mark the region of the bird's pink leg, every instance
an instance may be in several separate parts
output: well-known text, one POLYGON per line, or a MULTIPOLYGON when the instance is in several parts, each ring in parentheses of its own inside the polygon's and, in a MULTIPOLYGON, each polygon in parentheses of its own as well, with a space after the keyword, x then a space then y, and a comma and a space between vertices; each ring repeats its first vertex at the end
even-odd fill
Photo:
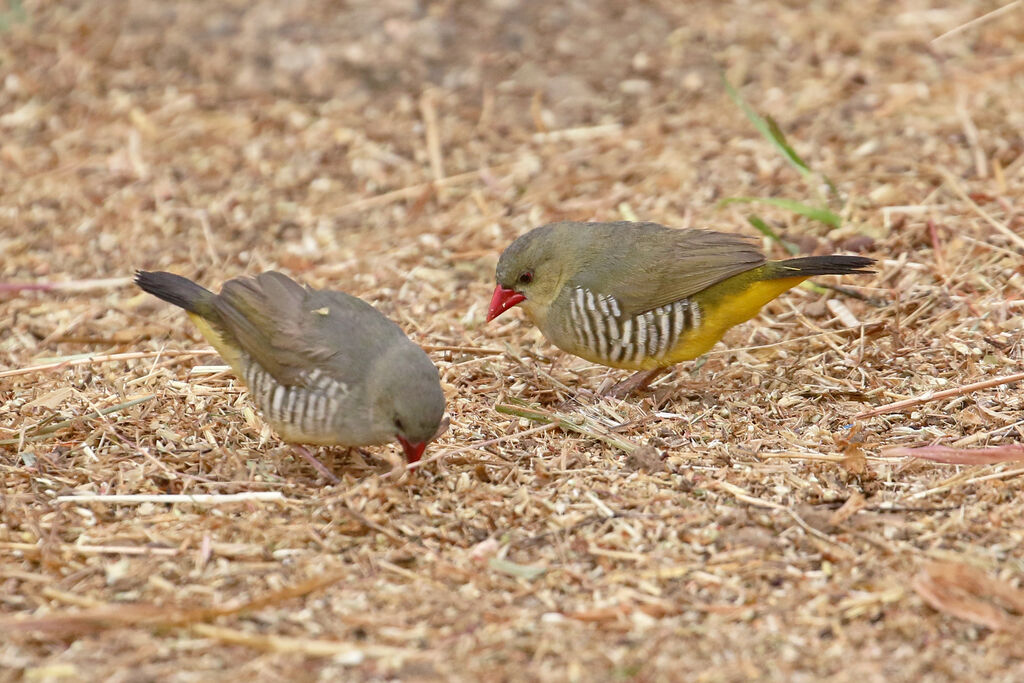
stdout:
POLYGON ((628 378, 616 384, 601 394, 604 396, 621 399, 625 398, 634 392, 642 390, 648 387, 651 382, 669 369, 663 367, 650 370, 637 372, 628 378))
POLYGON ((335 485, 340 483, 340 479, 326 468, 326 466, 322 463, 307 449, 303 446, 297 444, 293 444, 293 448, 321 475, 330 482, 335 485))

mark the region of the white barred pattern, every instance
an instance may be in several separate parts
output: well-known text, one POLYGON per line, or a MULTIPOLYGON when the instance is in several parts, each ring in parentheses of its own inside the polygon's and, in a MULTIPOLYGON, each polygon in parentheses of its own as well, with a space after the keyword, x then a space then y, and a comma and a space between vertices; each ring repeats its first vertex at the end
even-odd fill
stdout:
POLYGON ((339 408, 340 400, 348 391, 348 386, 332 378, 318 369, 305 373, 296 384, 287 386, 279 383, 274 377, 255 361, 249 358, 245 368, 244 379, 252 396, 269 422, 287 425, 309 435, 325 434, 330 430, 332 417, 339 408))
POLYGON ((575 287, 569 301, 570 324, 580 344, 600 358, 613 362, 637 362, 650 357, 658 359, 664 358, 676 344, 685 330, 699 328, 702 317, 699 305, 694 301, 685 298, 622 320, 620 304, 615 297, 605 294, 596 295, 592 292, 580 287, 575 287))

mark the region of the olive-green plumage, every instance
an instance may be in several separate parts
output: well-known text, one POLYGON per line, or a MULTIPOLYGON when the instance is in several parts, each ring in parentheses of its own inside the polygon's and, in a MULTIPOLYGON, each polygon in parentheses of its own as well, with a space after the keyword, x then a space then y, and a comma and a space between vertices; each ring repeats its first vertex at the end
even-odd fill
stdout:
POLYGON ((518 238, 501 255, 496 271, 497 287, 488 320, 519 302, 552 344, 583 358, 613 367, 649 370, 695 358, 713 346, 731 327, 755 315, 765 303, 812 275, 860 273, 874 261, 863 257, 834 255, 767 261, 752 239, 739 235, 695 229, 673 229, 653 223, 594 223, 560 222, 539 227, 518 238))
POLYGON ((370 304, 343 292, 306 288, 276 271, 229 280, 218 295, 187 279, 167 272, 138 272, 135 282, 144 290, 187 311, 208 340, 243 379, 268 422, 288 442, 352 446, 379 444, 397 438, 413 460, 439 429, 445 405, 437 370, 424 351, 370 304), (409 446, 420 448, 414 458, 409 446))

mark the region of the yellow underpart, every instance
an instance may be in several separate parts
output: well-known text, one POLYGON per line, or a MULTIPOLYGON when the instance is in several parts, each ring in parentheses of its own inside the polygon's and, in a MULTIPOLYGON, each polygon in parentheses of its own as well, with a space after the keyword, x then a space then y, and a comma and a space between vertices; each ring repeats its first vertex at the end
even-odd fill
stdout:
POLYGON ((192 312, 187 312, 189 317, 203 336, 217 351, 221 358, 229 364, 240 380, 244 377, 244 370, 240 350, 225 343, 222 337, 207 320, 192 312))
MULTIPOLYGON (((756 281, 737 291, 730 291, 733 287, 726 287, 724 292, 717 285, 693 296, 701 308, 701 322, 698 328, 684 332, 674 347, 662 358, 645 358, 638 364, 619 366, 642 370, 664 367, 695 358, 705 353, 719 341, 728 329, 755 316, 764 305, 807 278, 802 276, 756 281)), ((725 285, 728 281, 719 284, 725 285)))

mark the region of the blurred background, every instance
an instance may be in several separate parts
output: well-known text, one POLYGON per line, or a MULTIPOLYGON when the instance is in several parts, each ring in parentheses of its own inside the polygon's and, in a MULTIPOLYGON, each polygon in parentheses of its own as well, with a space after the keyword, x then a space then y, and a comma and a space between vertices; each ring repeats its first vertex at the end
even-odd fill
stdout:
MULTIPOLYGON (((727 225, 741 215, 715 206, 722 197, 793 195, 794 174, 723 93, 722 72, 759 110, 773 116, 808 162, 837 181, 848 198, 849 228, 830 239, 886 236, 878 206, 917 204, 935 184, 920 165, 945 166, 958 175, 991 175, 989 160, 1007 167, 1021 156, 1021 110, 994 94, 1020 82, 1021 12, 1010 13, 934 45, 932 38, 998 6, 994 3, 864 2, 565 2, 376 0, 372 2, 132 2, 8 3, 0 25, 3 84, 0 93, 3 277, 89 277, 124 274, 129 266, 218 266, 212 276, 275 263, 300 270, 355 232, 380 229, 401 243, 407 233, 436 235, 449 249, 497 248, 532 224, 553 219, 622 217, 622 203, 637 217, 678 225, 727 225), (366 200, 403 188, 406 194, 376 204, 366 200), (436 189, 422 183, 455 178, 436 189)), ((780 227, 814 234, 806 224, 780 227)))

